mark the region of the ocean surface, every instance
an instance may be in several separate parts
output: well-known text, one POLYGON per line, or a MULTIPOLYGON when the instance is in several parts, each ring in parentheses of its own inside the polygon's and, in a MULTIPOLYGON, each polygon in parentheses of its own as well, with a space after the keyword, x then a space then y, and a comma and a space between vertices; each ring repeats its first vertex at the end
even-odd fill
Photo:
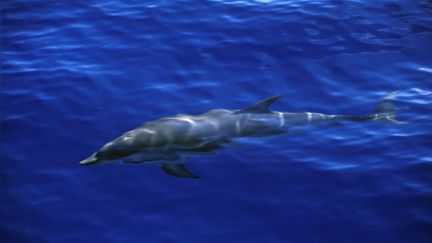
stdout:
POLYGON ((342 0, 317 1, 293 0, 122 1, 96 0, 76 1, 4 0, 1 5, 0 162, 0 243, 29 242, 129 242, 133 243, 194 242, 432 242, 432 3, 427 0, 372 1, 342 0), (88 166, 80 166, 79 162, 119 135, 148 121, 180 113, 199 114, 215 108, 242 109, 261 99, 274 95, 283 96, 271 108, 278 111, 302 112, 307 111, 329 114, 368 115, 380 97, 399 89, 397 97, 398 119, 409 123, 402 125, 376 122, 332 124, 299 128, 285 135, 260 138, 242 139, 241 143, 206 157, 191 157, 186 166, 202 179, 182 179, 165 174, 156 164, 88 166))

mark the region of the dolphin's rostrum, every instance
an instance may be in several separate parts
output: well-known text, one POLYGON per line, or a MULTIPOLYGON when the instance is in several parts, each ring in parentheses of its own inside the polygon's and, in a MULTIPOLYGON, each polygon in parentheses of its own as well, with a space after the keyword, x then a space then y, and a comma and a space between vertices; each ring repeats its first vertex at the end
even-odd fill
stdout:
POLYGON ((202 154, 216 150, 227 144, 237 137, 252 137, 282 134, 292 127, 328 120, 332 121, 345 120, 362 122, 371 120, 388 122, 398 124, 403 123, 395 119, 395 108, 393 102, 396 92, 392 92, 379 101, 371 114, 364 116, 325 115, 326 114, 307 112, 297 113, 270 111, 269 106, 280 97, 278 96, 268 97, 243 110, 237 110, 215 109, 199 115, 187 115, 183 114, 148 122, 137 128, 127 132, 105 145, 98 151, 79 163, 85 165, 96 164, 109 161, 123 161, 123 163, 156 162, 160 164, 162 169, 167 173, 178 177, 191 178, 199 178, 186 169, 184 165, 178 162, 183 156, 190 154, 202 154))

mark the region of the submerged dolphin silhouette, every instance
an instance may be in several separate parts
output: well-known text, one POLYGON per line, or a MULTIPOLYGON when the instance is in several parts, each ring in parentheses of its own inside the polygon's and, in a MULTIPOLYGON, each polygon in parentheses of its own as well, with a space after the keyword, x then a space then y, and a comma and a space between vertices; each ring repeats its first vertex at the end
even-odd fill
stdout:
POLYGON ((221 148, 225 144, 229 143, 232 139, 238 137, 269 136, 284 133, 290 127, 308 124, 326 120, 345 120, 362 122, 371 120, 388 122, 398 124, 403 123, 395 119, 395 107, 393 103, 397 90, 382 98, 378 103, 371 114, 363 116, 328 115, 308 112, 297 113, 270 111, 269 106, 280 97, 278 96, 268 97, 243 110, 237 110, 215 109, 199 115, 188 115, 182 114, 148 122, 139 127, 124 134, 103 146, 100 150, 79 163, 85 165, 97 164, 106 161, 114 161, 121 160, 125 163, 158 162, 166 173, 179 177, 190 178, 199 178, 187 170, 183 164, 176 162, 183 156, 196 153, 201 154, 210 152, 221 148))

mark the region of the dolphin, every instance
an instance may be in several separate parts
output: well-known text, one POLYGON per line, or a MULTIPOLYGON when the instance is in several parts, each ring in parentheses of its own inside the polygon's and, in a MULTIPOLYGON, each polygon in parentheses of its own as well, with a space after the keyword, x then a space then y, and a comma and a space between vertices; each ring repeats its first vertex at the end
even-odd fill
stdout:
POLYGON ((191 154, 207 154, 219 149, 232 142, 235 138, 244 137, 256 137, 269 136, 286 133, 292 127, 328 121, 337 121, 344 120, 357 122, 378 121, 400 124, 404 123, 395 119, 396 111, 394 104, 396 91, 390 93, 381 99, 369 115, 360 116, 332 115, 310 112, 303 112, 299 113, 272 111, 269 108, 271 104, 280 98, 280 96, 272 96, 257 102, 246 109, 238 110, 216 109, 197 115, 180 114, 147 122, 136 128, 103 145, 99 150, 86 159, 79 163, 83 165, 91 165, 119 161, 124 164, 133 163, 158 163, 165 172, 171 175, 184 178, 200 178, 187 169, 184 164, 179 161, 191 154))

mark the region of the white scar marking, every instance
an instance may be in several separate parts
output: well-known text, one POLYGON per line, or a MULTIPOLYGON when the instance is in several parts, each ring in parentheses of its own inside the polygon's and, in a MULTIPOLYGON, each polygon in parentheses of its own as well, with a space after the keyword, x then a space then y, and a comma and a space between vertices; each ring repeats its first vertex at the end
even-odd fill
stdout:
POLYGON ((174 119, 187 122, 188 123, 191 125, 195 125, 195 121, 188 117, 174 117, 176 118, 172 118, 174 119))
POLYGON ((155 145, 156 139, 156 135, 157 134, 153 133, 152 132, 150 140, 150 144, 151 146, 155 145))
POLYGON ((145 128, 142 128, 141 130, 146 133, 147 133, 151 135, 150 140, 150 144, 151 146, 154 145, 156 136, 155 137, 156 133, 154 130, 153 130, 145 128))
POLYGON ((150 134, 154 134, 156 132, 154 131, 149 129, 143 128, 142 131, 150 134))
POLYGON ((285 120, 282 112, 278 112, 279 120, 280 122, 279 127, 283 127, 285 124, 285 120))
POLYGON ((238 136, 241 132, 240 125, 240 120, 237 120, 236 123, 236 133, 238 136))
POLYGON ((216 122, 211 120, 207 121, 209 122, 211 126, 217 130, 218 128, 219 130, 219 124, 216 122))
POLYGON ((164 135, 165 134, 168 141, 167 140, 168 144, 171 144, 173 142, 173 138, 170 133, 166 133, 165 131, 164 135))
POLYGON ((310 112, 306 112, 307 116, 307 121, 309 124, 312 120, 312 114, 310 112))

